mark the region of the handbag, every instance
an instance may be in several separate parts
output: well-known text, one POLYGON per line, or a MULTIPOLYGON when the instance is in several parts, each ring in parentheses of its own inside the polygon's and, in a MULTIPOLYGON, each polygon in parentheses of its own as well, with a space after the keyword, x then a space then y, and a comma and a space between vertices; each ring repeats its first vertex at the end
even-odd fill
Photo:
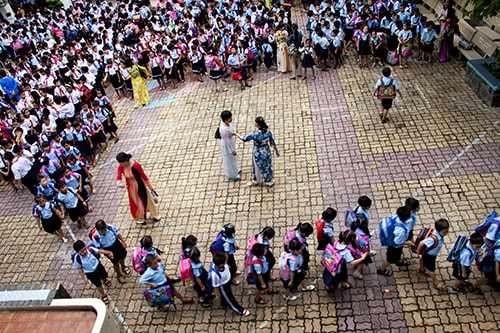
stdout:
POLYGON ((401 51, 401 55, 404 57, 410 57, 413 53, 412 48, 409 46, 403 46, 402 50, 401 51))
POLYGON ((155 204, 158 204, 160 200, 160 199, 156 191, 155 190, 151 190, 151 195, 153 200, 155 204))
POLYGON ((218 126, 215 132, 214 137, 216 139, 221 139, 220 129, 218 126))

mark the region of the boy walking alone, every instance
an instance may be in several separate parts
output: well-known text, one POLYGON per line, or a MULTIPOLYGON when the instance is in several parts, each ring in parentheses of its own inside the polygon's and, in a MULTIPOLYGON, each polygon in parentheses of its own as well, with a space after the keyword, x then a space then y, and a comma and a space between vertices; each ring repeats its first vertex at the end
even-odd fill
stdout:
POLYGON ((396 92, 398 93, 400 98, 402 98, 402 95, 399 89, 399 87, 396 81, 390 77, 391 73, 391 69, 387 67, 382 70, 383 77, 377 80, 375 85, 374 96, 381 100, 381 109, 382 111, 380 115, 381 121, 383 124, 389 121, 387 117, 389 110, 392 106, 393 99, 396 97, 396 92))

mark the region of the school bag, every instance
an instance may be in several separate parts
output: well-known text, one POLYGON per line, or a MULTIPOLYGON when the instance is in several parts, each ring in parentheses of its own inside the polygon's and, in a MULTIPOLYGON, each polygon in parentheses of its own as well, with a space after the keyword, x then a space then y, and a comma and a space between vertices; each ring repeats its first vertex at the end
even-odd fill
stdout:
POLYGON ((193 284, 195 278, 192 270, 191 263, 189 258, 185 258, 181 260, 180 259, 179 266, 180 278, 183 283, 184 286, 193 284))
POLYGON ((154 307, 162 306, 166 305, 173 304, 175 309, 173 287, 169 284, 164 285, 154 288, 148 288, 143 291, 144 297, 149 306, 154 307))
POLYGON ((369 245, 370 237, 369 235, 362 235, 358 233, 355 232, 356 238, 356 247, 361 253, 362 254, 366 253, 369 249, 369 245))
POLYGON ((218 253, 224 253, 224 236, 222 231, 220 232, 219 232, 212 243, 210 247, 210 252, 214 255, 218 253))
MULTIPOLYGON (((283 235, 283 244, 285 251, 288 251, 288 246, 291 240, 295 239, 295 238, 299 239, 296 236, 296 230, 288 230, 285 233, 284 237, 283 235)), ((300 239, 299 240, 300 242, 300 239)))
POLYGON ((448 255, 447 260, 447 261, 452 262, 457 262, 460 258, 461 251, 466 247, 468 240, 467 236, 463 236, 459 235, 456 240, 453 246, 448 255))
POLYGON ((491 225, 495 224, 500 227, 500 218, 497 214, 496 211, 492 211, 494 212, 491 212, 475 230, 477 232, 482 235, 483 238, 485 238, 491 225))
POLYGON ((208 276, 206 286, 206 292, 208 293, 212 293, 214 289, 212 282, 212 272, 216 273, 216 274, 220 279, 221 277, 221 272, 215 268, 213 264, 211 264, 208 272, 208 276))
MULTIPOLYGON (((390 79, 390 81, 387 85, 381 84, 377 89, 376 95, 378 99, 394 99, 396 95, 396 90, 393 79, 390 79)), ((381 77, 381 79, 380 78, 382 84, 383 82, 381 77)))
POLYGON ((398 56, 397 52, 393 51, 388 51, 387 57, 386 58, 386 62, 391 65, 393 65, 393 66, 398 64, 398 56))
MULTIPOLYGON (((86 247, 88 252, 93 255, 98 259, 100 259, 100 253, 94 251, 94 245, 91 243, 90 243, 86 245, 86 247)), ((79 263, 77 264, 82 265, 82 262, 81 257, 75 250, 71 255, 71 261, 74 262, 79 263)))
POLYGON ((132 250, 131 260, 132 266, 135 272, 139 273, 143 273, 146 269, 146 267, 143 262, 142 259, 144 257, 148 254, 147 252, 143 251, 141 246, 139 245, 132 250))
POLYGON ((356 206, 354 209, 350 208, 351 207, 347 208, 345 216, 345 225, 349 230, 351 227, 352 223, 356 221, 357 219, 357 215, 356 213, 359 208, 359 206, 356 206))
POLYGON ((325 240, 324 229, 326 222, 322 219, 315 221, 316 231, 316 237, 319 243, 325 240))
POLYGON ((495 268, 494 251, 500 249, 500 241, 496 241, 491 249, 485 242, 478 251, 478 255, 476 261, 477 266, 480 271, 487 273, 494 272, 495 268))
POLYGON ((298 265, 298 259, 292 254, 287 252, 283 252, 280 256, 278 264, 280 269, 280 274, 283 281, 287 281, 290 280, 291 271, 289 265, 289 260, 294 260, 297 265, 298 265))
POLYGON ((335 276, 340 273, 342 266, 343 258, 340 254, 338 250, 335 248, 339 241, 336 241, 334 245, 330 244, 327 245, 323 254, 322 259, 322 263, 332 276, 335 276))
MULTIPOLYGON (((252 261, 253 254, 252 251, 254 245, 258 243, 258 241, 257 236, 253 236, 248 237, 247 244, 247 248, 244 260, 244 264, 245 274, 246 279, 249 284, 255 284, 256 282, 256 276, 252 269, 253 263, 256 261, 252 261)), ((262 264, 261 260, 259 264, 262 264)))
POLYGON ((395 216, 390 216, 392 217, 383 218, 379 224, 379 235, 380 241, 382 246, 393 246, 395 245, 394 240, 394 229, 396 225, 403 227, 406 227, 401 223, 396 221, 399 219, 395 216))
POLYGON ((412 252, 414 253, 421 254, 425 254, 430 250, 437 247, 439 242, 438 238, 433 234, 434 230, 433 228, 423 228, 425 229, 421 230, 416 238, 414 243, 414 247, 412 247, 412 252), (418 246, 421 242, 430 237, 433 239, 433 245, 429 248, 424 247, 421 253, 417 253, 417 250, 418 246))
POLYGON ((256 284, 257 280, 257 273, 256 273, 254 268, 254 264, 258 264, 262 266, 263 266, 263 264, 262 260, 257 259, 255 260, 251 260, 250 258, 251 262, 249 262, 248 267, 246 262, 245 264, 245 278, 248 284, 256 284))
MULTIPOLYGON (((98 243, 100 237, 98 232, 97 231, 96 227, 93 227, 90 231, 88 235, 91 240, 93 241, 95 239, 98 243)), ((114 232, 111 227, 112 226, 106 225, 107 230, 113 233, 114 235, 114 232)))

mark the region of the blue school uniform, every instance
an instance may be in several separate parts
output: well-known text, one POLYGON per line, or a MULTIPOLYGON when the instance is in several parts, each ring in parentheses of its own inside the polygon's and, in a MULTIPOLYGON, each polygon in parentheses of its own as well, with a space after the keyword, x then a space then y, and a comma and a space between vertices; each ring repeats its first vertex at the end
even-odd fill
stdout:
POLYGON ((444 239, 443 238, 436 230, 434 230, 432 235, 433 235, 437 238, 438 242, 438 243, 433 249, 432 246, 433 246, 435 241, 433 237, 429 237, 425 239, 422 241, 425 245, 426 252, 427 255, 436 256, 437 256, 440 250, 444 243, 444 239))
MULTIPOLYGON (((75 259, 73 262, 73 267, 77 269, 81 268, 84 273, 90 273, 94 272, 97 268, 99 264, 99 260, 92 254, 88 251, 87 250, 87 255, 83 256, 77 253, 76 255, 80 258, 81 264, 75 259)), ((94 253, 98 253, 98 249, 93 247, 91 247, 92 251, 94 251, 94 253)))
POLYGON ((165 270, 165 269, 164 265, 160 262, 159 261, 157 269, 155 270, 150 267, 149 266, 141 277, 139 282, 142 284, 153 283, 159 286, 162 285, 167 284, 168 280, 164 274, 165 270))

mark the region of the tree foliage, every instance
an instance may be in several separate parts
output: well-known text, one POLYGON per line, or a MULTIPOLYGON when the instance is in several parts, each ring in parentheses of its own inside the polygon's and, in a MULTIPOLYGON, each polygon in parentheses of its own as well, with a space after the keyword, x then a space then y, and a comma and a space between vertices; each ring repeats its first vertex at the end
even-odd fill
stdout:
POLYGON ((488 17, 498 15, 500 12, 500 0, 468 0, 466 4, 463 8, 464 14, 469 15, 476 21, 479 21, 488 17), (469 10, 465 9, 471 4, 473 5, 473 9, 469 11, 469 10))

